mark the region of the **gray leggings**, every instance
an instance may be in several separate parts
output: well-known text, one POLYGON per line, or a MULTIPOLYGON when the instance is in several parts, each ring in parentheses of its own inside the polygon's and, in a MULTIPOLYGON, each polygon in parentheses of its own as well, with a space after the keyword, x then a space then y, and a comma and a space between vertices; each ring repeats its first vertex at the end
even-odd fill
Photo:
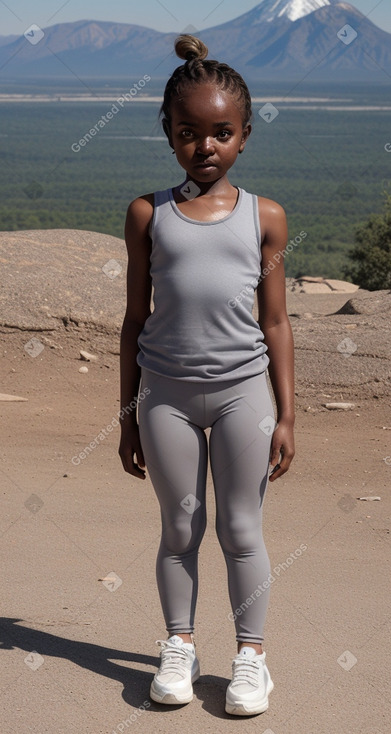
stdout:
POLYGON ((141 387, 151 391, 139 405, 140 438, 148 471, 160 504, 162 524, 162 535, 156 565, 157 583, 168 634, 193 632, 198 588, 198 551, 206 526, 206 505, 205 498, 208 457, 208 443, 204 429, 210 427, 209 449, 216 504, 216 531, 226 561, 229 592, 237 640, 259 643, 263 640, 263 629, 268 605, 270 564, 262 533, 262 507, 268 479, 269 455, 274 412, 265 373, 244 379, 209 383, 184 381, 160 376, 142 367, 141 387), (267 424, 266 431, 259 428, 260 420, 267 424))

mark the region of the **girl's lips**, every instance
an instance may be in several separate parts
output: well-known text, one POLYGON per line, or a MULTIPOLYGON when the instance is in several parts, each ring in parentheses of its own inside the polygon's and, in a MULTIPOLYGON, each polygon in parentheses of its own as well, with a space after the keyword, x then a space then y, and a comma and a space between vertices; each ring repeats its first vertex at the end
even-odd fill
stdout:
POLYGON ((215 169, 216 167, 216 165, 212 163, 206 163, 208 164, 202 163, 204 164, 196 164, 195 167, 196 168, 199 170, 203 170, 207 171, 208 170, 215 169))

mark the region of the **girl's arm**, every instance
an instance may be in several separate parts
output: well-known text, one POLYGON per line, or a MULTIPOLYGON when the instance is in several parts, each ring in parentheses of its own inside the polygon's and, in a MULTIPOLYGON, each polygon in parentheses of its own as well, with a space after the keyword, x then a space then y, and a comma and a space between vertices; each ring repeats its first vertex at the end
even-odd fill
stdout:
POLYGON ((271 482, 284 474, 288 469, 294 455, 294 438, 293 434, 294 418, 294 352, 292 331, 286 308, 286 290, 283 252, 287 242, 287 229, 286 216, 282 207, 275 202, 259 197, 259 206, 262 238, 262 270, 261 279, 257 289, 259 312, 259 325, 264 335, 270 361, 268 369, 277 407, 277 424, 272 438, 271 451, 271 463, 274 467, 278 462, 280 466, 270 477, 271 482))
POLYGON ((153 194, 135 200, 129 205, 125 227, 125 238, 128 254, 127 287, 127 305, 121 333, 120 352, 121 424, 121 437, 119 452, 125 471, 139 478, 145 479, 145 472, 140 468, 145 466, 139 435, 136 413, 136 409, 130 405, 138 396, 141 371, 136 361, 139 350, 137 342, 140 333, 150 312, 151 289, 150 264, 151 240, 148 233, 149 224, 153 215, 153 194), (136 463, 133 461, 136 453, 136 463))

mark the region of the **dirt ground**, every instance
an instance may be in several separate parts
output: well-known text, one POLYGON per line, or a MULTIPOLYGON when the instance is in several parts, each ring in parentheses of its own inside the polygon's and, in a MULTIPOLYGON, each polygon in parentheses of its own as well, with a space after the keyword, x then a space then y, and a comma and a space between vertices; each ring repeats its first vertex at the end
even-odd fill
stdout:
POLYGON ((27 402, 1 402, 1 495, 0 546, 2 554, 1 684, 2 733, 109 734, 134 731, 156 734, 255 732, 262 734, 388 734, 391 711, 389 688, 391 611, 389 606, 391 422, 382 355, 375 364, 383 366, 376 378, 369 335, 364 349, 362 339, 354 339, 363 353, 360 369, 353 353, 347 356, 338 351, 339 339, 360 331, 356 317, 337 317, 330 338, 327 305, 319 305, 315 321, 304 298, 290 307, 297 346, 297 393, 296 456, 289 473, 266 490, 264 531, 273 573, 264 647, 275 687, 264 715, 246 718, 232 717, 224 713, 224 699, 235 649, 223 557, 215 535, 213 487, 208 477, 208 528, 200 552, 200 584, 195 645, 201 662, 201 677, 195 685, 193 702, 183 707, 162 707, 148 699, 149 686, 158 661, 159 649, 154 640, 166 638, 155 581, 155 558, 160 534, 158 504, 148 477, 144 483, 124 474, 117 452, 118 432, 118 335, 75 327, 39 332, 5 329, 1 335, 1 392, 22 396, 27 402), (85 374, 79 373, 81 348, 99 356, 85 374), (323 403, 337 400, 352 401, 355 407, 348 411, 329 411, 323 403), (95 448, 83 459, 79 455, 98 436, 95 448), (38 339, 42 348, 25 350, 30 339, 38 339), (357 498, 378 496, 381 500, 365 501, 357 498), (324 363, 323 378, 315 366, 324 363))

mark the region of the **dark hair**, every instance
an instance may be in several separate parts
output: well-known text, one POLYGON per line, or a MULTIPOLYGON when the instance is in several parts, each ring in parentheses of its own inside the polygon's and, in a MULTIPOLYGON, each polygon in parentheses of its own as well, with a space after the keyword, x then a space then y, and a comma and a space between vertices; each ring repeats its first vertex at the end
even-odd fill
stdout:
POLYGON ((185 87, 192 84, 196 85, 205 82, 214 82, 225 91, 229 91, 238 98, 242 108, 243 128, 248 124, 252 116, 251 97, 248 87, 241 75, 228 65, 214 60, 205 60, 208 53, 208 48, 201 40, 189 34, 182 34, 176 39, 175 50, 178 57, 186 60, 186 63, 176 68, 172 74, 166 85, 163 102, 160 111, 165 132, 169 138, 171 118, 170 109, 172 98, 179 95, 185 87))

